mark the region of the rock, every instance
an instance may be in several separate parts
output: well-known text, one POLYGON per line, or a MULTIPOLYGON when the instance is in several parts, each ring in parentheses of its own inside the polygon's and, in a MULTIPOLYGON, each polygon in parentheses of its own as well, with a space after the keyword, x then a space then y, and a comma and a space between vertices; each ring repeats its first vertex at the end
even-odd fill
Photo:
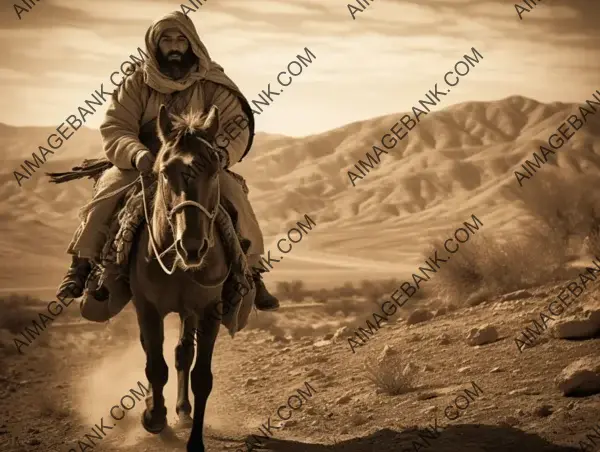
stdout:
POLYGON ((568 339, 592 338, 600 333, 600 310, 596 310, 592 311, 586 311, 584 318, 579 319, 572 317, 561 319, 556 322, 551 329, 552 336, 556 338, 568 339))
POLYGON ((463 367, 459 369, 458 368, 458 373, 465 373, 470 371, 471 369, 471 367, 470 366, 467 366, 463 367))
POLYGON ((430 372, 434 371, 434 369, 431 365, 427 364, 423 366, 423 371, 426 372, 430 372))
POLYGON ((416 334, 412 336, 407 340, 409 343, 413 343, 422 341, 422 336, 418 334, 416 334))
POLYGON ((427 391, 423 393, 422 393, 417 396, 417 400, 429 400, 435 398, 437 398, 439 395, 434 391, 427 391))
POLYGON ((434 317, 432 312, 427 310, 418 308, 411 313, 408 317, 406 321, 406 325, 411 325, 416 324, 427 321, 434 317))
POLYGON ((292 427, 297 425, 297 421, 292 419, 288 420, 283 421, 280 425, 280 428, 285 428, 292 427))
POLYGON ((520 421, 516 418, 512 416, 507 416, 503 421, 499 422, 500 427, 501 426, 512 427, 519 424, 520 421))
POLYGON ((473 307, 478 305, 482 303, 490 298, 490 294, 488 290, 483 290, 472 294, 467 298, 466 302, 467 306, 473 307))
POLYGON ((251 386, 252 385, 257 382, 258 382, 258 379, 253 377, 249 377, 244 384, 245 387, 251 386))
POLYGON ((321 378, 325 377, 325 375, 320 369, 316 368, 315 368, 308 372, 307 376, 310 377, 321 378))
POLYGON ((290 341, 290 339, 289 339, 284 336, 279 335, 275 335, 270 338, 271 342, 284 343, 289 343, 290 341))
POLYGON ((546 417, 552 414, 553 413, 552 406, 550 405, 545 404, 537 408, 532 413, 539 417, 546 417))
POLYGON ((446 308, 448 312, 453 312, 457 310, 458 309, 456 305, 452 303, 450 303, 446 305, 446 308))
POLYGON ((417 365, 411 362, 409 362, 405 367, 402 372, 402 375, 405 376, 412 374, 417 373, 419 369, 417 365))
POLYGON ((323 340, 329 340, 333 338, 334 336, 334 334, 332 333, 328 333, 323 336, 323 340))
POLYGON ((448 311, 447 308, 443 307, 435 311, 434 317, 439 317, 443 315, 447 314, 448 311))
POLYGON ((489 343, 495 342, 498 338, 498 333, 495 327, 490 325, 484 325, 479 328, 474 328, 468 333, 467 337, 467 341, 468 345, 472 346, 483 345, 489 343))
POLYGON ((318 348, 327 346, 332 344, 332 341, 330 340, 319 340, 313 344, 313 346, 318 348))
POLYGON ((347 337, 352 336, 352 331, 347 326, 343 326, 336 331, 332 338, 334 342, 347 337))
POLYGON ((521 409, 519 409, 521 408, 517 409, 515 413, 517 413, 515 414, 521 417, 525 416, 525 412, 521 409))
POLYGON ((446 345, 450 344, 450 337, 445 333, 444 333, 437 337, 437 341, 438 340, 440 345, 446 345))
POLYGON ((350 395, 348 394, 346 394, 337 399, 335 403, 339 405, 342 405, 347 403, 351 401, 352 399, 350 395))
POLYGON ((567 366, 556 379, 559 388, 565 396, 582 396, 600 393, 600 363, 597 357, 591 356, 587 356, 576 361, 567 366))
POLYGON ((520 388, 509 392, 508 395, 538 395, 542 392, 538 389, 534 389, 530 387, 526 387, 524 388, 520 388))
POLYGON ((429 406, 421 411, 421 413, 426 415, 429 414, 434 413, 438 410, 437 406, 429 406))
POLYGON ((359 413, 355 413, 351 415, 349 419, 351 424, 354 426, 359 426, 364 424, 368 422, 368 419, 363 415, 359 413))
POLYGON ((575 403, 572 401, 568 403, 566 407, 567 410, 571 410, 575 407, 575 403))
POLYGON ((391 346, 389 345, 385 345, 382 351, 378 357, 377 360, 380 365, 383 361, 391 359, 390 358, 398 355, 398 351, 391 346))
POLYGON ((500 299, 500 301, 504 302, 506 301, 510 301, 527 298, 530 298, 534 296, 529 290, 523 289, 524 290, 519 290, 503 295, 500 299))
POLYGON ((489 371, 491 372, 489 373, 496 373, 503 372, 505 371, 501 368, 499 367, 495 367, 489 371))

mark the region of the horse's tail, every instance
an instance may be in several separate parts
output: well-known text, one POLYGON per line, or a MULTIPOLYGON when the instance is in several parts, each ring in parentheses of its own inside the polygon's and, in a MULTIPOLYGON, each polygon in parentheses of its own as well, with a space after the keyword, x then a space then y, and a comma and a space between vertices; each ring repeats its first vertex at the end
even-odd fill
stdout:
POLYGON ((45 174, 50 178, 50 182, 58 184, 86 177, 97 180, 104 171, 114 165, 105 158, 99 158, 97 159, 85 159, 81 165, 72 168, 71 171, 63 172, 51 172, 45 174))

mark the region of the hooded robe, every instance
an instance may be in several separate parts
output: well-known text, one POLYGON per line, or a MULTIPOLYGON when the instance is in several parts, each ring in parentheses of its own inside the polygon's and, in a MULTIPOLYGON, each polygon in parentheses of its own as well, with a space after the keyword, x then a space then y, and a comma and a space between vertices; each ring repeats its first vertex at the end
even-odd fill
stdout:
POLYGON ((201 41, 191 19, 177 10, 166 15, 152 24, 147 31, 145 38, 146 52, 150 57, 129 76, 124 81, 115 92, 104 121, 100 127, 104 150, 109 160, 117 167, 124 170, 133 168, 132 160, 138 151, 147 149, 140 141, 139 136, 141 128, 157 118, 161 104, 172 104, 168 112, 180 114, 194 110, 204 111, 206 83, 217 83, 212 100, 213 104, 219 108, 221 129, 218 134, 228 139, 215 143, 228 151, 230 167, 240 161, 250 149, 254 132, 254 122, 250 106, 238 87, 225 74, 221 66, 212 61, 207 49, 201 41), (168 28, 176 28, 186 36, 199 62, 183 79, 173 80, 160 72, 156 56, 160 35, 168 28), (174 92, 177 92, 177 101, 171 103, 174 92), (244 129, 238 125, 244 121, 248 124, 244 129))

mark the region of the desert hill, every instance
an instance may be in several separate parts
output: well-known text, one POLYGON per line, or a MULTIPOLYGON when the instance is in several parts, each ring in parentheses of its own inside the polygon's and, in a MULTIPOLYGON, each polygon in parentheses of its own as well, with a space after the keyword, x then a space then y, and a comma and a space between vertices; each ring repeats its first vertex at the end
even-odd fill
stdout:
MULTIPOLYGON (((567 117, 577 111, 577 105, 561 103, 544 104, 520 95, 491 102, 470 102, 453 105, 425 116, 401 143, 381 157, 381 162, 353 187, 347 174, 373 145, 380 145, 381 138, 405 113, 383 116, 351 124, 323 133, 307 137, 288 137, 258 133, 252 153, 234 169, 245 176, 251 189, 250 196, 266 235, 272 237, 282 233, 307 214, 319 224, 296 257, 305 259, 304 268, 325 265, 343 275, 344 259, 358 259, 355 269, 380 262, 398 262, 398 268, 389 268, 390 272, 398 271, 399 265, 414 265, 428 238, 464 222, 474 213, 490 228, 511 228, 522 214, 515 206, 514 201, 501 187, 508 184, 518 188, 513 172, 538 149, 567 117)), ((53 130, 41 127, 19 128, 0 124, 4 153, 4 172, 0 174, 1 226, 0 244, 4 267, 0 285, 7 287, 53 284, 63 271, 65 260, 64 250, 77 223, 77 211, 90 197, 91 181, 79 181, 57 186, 49 185, 40 170, 19 188, 12 173, 53 130)), ((588 117, 588 122, 539 172, 550 171, 551 164, 561 171, 581 172, 600 168, 600 115, 588 117)), ((63 147, 48 158, 43 171, 65 170, 85 159, 101 155, 99 131, 81 128, 63 147)))

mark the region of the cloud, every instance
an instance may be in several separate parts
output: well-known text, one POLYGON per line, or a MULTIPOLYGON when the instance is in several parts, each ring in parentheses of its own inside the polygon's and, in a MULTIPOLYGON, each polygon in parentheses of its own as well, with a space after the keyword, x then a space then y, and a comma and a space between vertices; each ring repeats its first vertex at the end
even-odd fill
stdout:
MULTIPOLYGON (((560 4, 540 3, 520 20, 512 3, 489 0, 389 0, 372 3, 353 20, 346 6, 351 0, 202 0, 203 6, 189 14, 213 57, 250 98, 257 99, 260 91, 275 83, 277 75, 308 46, 317 58, 257 121, 258 130, 300 135, 342 125, 348 122, 405 110, 474 47, 484 55, 484 60, 461 85, 450 102, 499 98, 517 94, 544 100, 579 101, 600 87, 594 85, 600 65, 600 5, 586 0, 573 0, 560 4)), ((188 2, 164 0, 106 0, 102 2, 73 2, 69 0, 43 0, 19 21, 13 10, 4 4, 5 14, 0 15, 0 41, 5 57, 0 65, 0 96, 11 101, 14 108, 0 112, 0 121, 17 124, 60 124, 65 112, 77 105, 143 44, 145 31, 154 20, 188 2)))

